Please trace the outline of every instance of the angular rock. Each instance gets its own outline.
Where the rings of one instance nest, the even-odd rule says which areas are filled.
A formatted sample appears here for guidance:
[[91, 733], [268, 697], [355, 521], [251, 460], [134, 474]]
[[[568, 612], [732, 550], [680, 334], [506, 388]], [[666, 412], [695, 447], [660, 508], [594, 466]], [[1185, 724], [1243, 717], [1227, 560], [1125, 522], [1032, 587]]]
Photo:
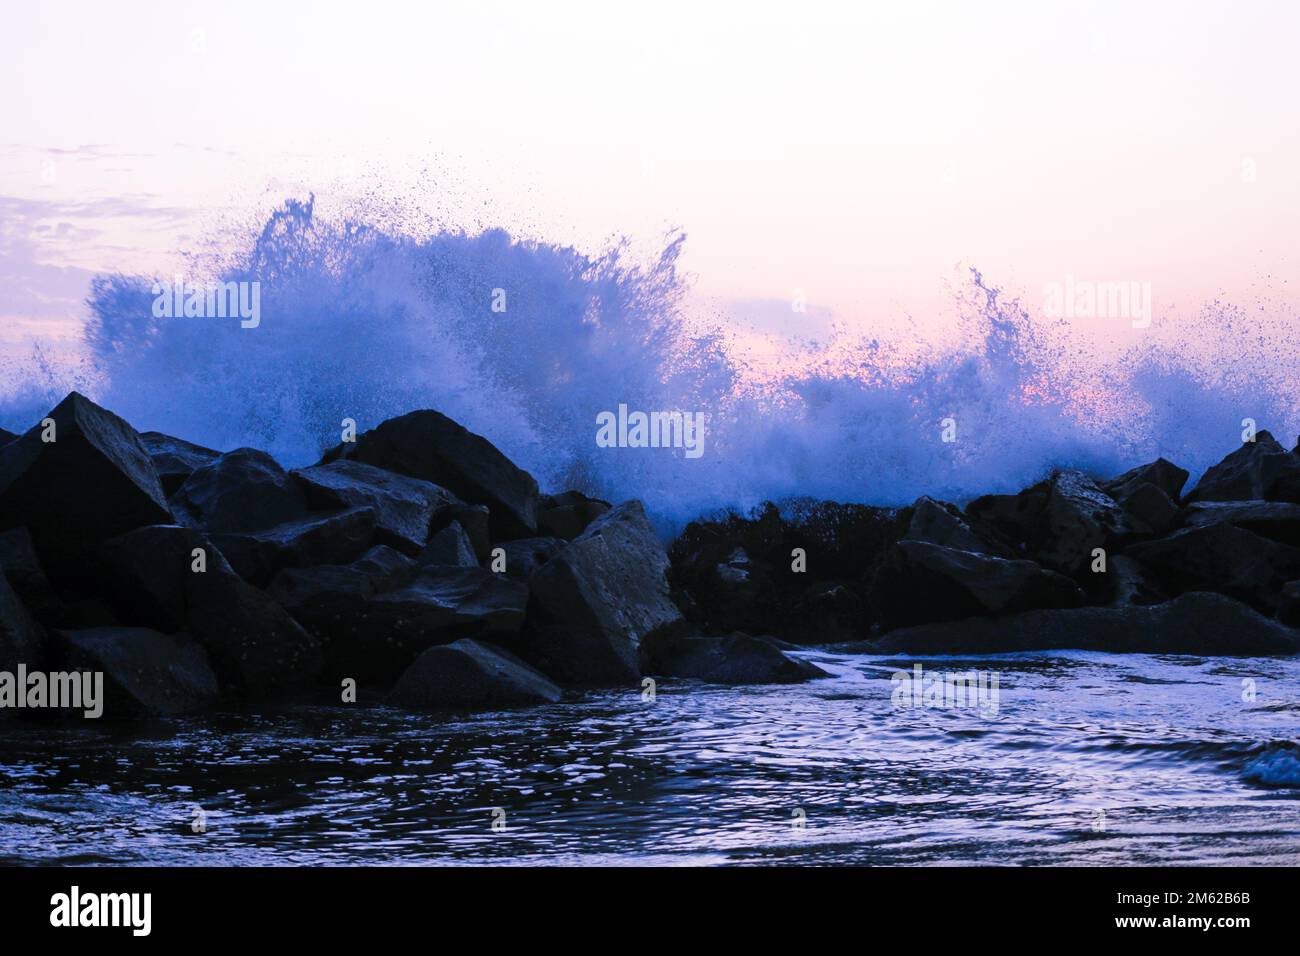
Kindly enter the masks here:
[[1157, 582], [1170, 593], [1193, 590], [1221, 592], [1270, 611], [1278, 609], [1280, 587], [1288, 581], [1300, 577], [1300, 549], [1269, 540], [1227, 522], [1184, 529], [1167, 537], [1132, 545], [1126, 552], [1147, 567]]
[[981, 523], [1013, 545], [1022, 553], [1029, 553], [1033, 539], [1041, 522], [1048, 498], [1048, 483], [1041, 482], [1017, 494], [1011, 495], [1001, 494], [978, 497], [967, 504], [965, 512], [970, 521]]
[[354, 460], [434, 483], [470, 503], [489, 507], [493, 537], [503, 539], [536, 535], [537, 527], [536, 510], [539, 488], [531, 475], [516, 466], [488, 441], [434, 410], [421, 410], [391, 419], [357, 437], [356, 441], [338, 446], [325, 456], [325, 462], [341, 459]]
[[1277, 619], [1284, 624], [1293, 628], [1300, 628], [1300, 580], [1286, 583], [1281, 590], [1281, 600], [1277, 615]]
[[1115, 608], [1092, 607], [1036, 610], [1014, 615], [922, 625], [890, 632], [879, 640], [874, 648], [880, 653], [964, 655], [1063, 649], [1127, 653], [1250, 656], [1297, 653], [1300, 649], [1300, 634], [1239, 602], [1219, 594], [1193, 592], [1161, 604]]
[[222, 456], [220, 452], [155, 431], [140, 433], [140, 442], [152, 460], [164, 492], [169, 497], [175, 493], [194, 471], [215, 461]]
[[1256, 433], [1255, 442], [1246, 442], [1216, 465], [1207, 470], [1187, 497], [1188, 501], [1298, 500], [1291, 495], [1300, 481], [1300, 456], [1283, 448], [1267, 430]]
[[610, 509], [612, 504], [601, 500], [590, 498], [576, 491], [569, 491], [556, 495], [542, 495], [538, 507], [538, 528], [542, 535], [571, 541], [582, 533], [590, 523]]
[[0, 447], [1, 447], [15, 440], [20, 436], [17, 433], [11, 432], [0, 427]]
[[[451, 507], [442, 518], [449, 524], [452, 520], [461, 525], [471, 543], [475, 555], [479, 564], [487, 564], [492, 550], [490, 524], [490, 511], [485, 505], [469, 505], [461, 503]], [[436, 521], [434, 531], [442, 529]]]
[[1201, 528], [1222, 523], [1228, 523], [1273, 540], [1300, 547], [1300, 504], [1285, 502], [1255, 501], [1235, 502], [1197, 502], [1188, 506], [1185, 519], [1188, 527]]
[[101, 542], [132, 528], [173, 520], [151, 461], [133, 428], [127, 423], [74, 391], [49, 413], [55, 428], [53, 443], [41, 440], [45, 430], [39, 426], [0, 449], [0, 531], [25, 525], [48, 572], [54, 577], [65, 561], [75, 565]]
[[240, 448], [222, 455], [215, 460], [194, 470], [172, 497], [171, 504], [177, 520], [187, 527], [211, 533], [224, 533], [258, 531], [301, 518], [308, 514], [308, 507], [302, 490], [273, 458], [264, 452], [249, 448]]
[[1121, 504], [1138, 489], [1144, 487], [1155, 487], [1172, 501], [1177, 502], [1189, 475], [1187, 471], [1168, 461], [1162, 457], [1153, 462], [1136, 467], [1114, 479], [1103, 483], [1101, 487], [1113, 498]]
[[[217, 676], [238, 686], [248, 697], [265, 697], [310, 682], [318, 675], [321, 665], [320, 646], [271, 597], [239, 578], [213, 543], [196, 530], [175, 526], [154, 526], [138, 529], [110, 541], [103, 546], [104, 566], [108, 575], [104, 594], [124, 621], [166, 632], [185, 630], [208, 651]], [[206, 552], [206, 572], [192, 571], [195, 548]]]
[[470, 635], [506, 636], [518, 631], [523, 624], [528, 596], [527, 587], [479, 568], [442, 567], [414, 568], [407, 574], [373, 552], [364, 559], [346, 567], [329, 566], [283, 571], [272, 582], [270, 591], [308, 631], [322, 641], [328, 677], [350, 677], [367, 684], [392, 683], [425, 649]]
[[534, 573], [528, 584], [547, 625], [531, 638], [523, 655], [557, 680], [575, 683], [615, 683], [635, 680], [639, 675], [639, 645], [648, 636], [684, 625], [681, 613], [671, 599], [667, 575], [669, 560], [639, 501], [629, 501], [600, 516], [579, 536]]
[[1178, 505], [1160, 488], [1153, 484], [1140, 484], [1125, 492], [1125, 496], [1120, 503], [1129, 525], [1134, 529], [1140, 531], [1149, 531], [1155, 534], [1164, 534], [1171, 530], [1178, 524], [1181, 514]]
[[471, 639], [462, 639], [451, 644], [431, 648], [422, 653], [402, 675], [389, 700], [400, 707], [422, 710], [457, 710], [506, 708], [556, 702], [562, 698], [562, 691], [549, 678], [502, 649]]
[[831, 675], [812, 664], [788, 655], [770, 638], [737, 633], [718, 637], [691, 637], [665, 642], [665, 646], [643, 656], [643, 672], [653, 675], [700, 680], [712, 683], [733, 685], [748, 684], [795, 683]]
[[1047, 483], [1047, 496], [1039, 523], [1034, 532], [1033, 547], [1035, 558], [1046, 567], [1071, 576], [1087, 572], [1093, 560], [1093, 549], [1107, 546], [1113, 537], [1129, 530], [1119, 506], [1090, 479], [1076, 471], [1059, 471]]
[[1084, 595], [1070, 578], [1043, 568], [1031, 561], [1007, 559], [911, 540], [903, 540], [897, 543], [893, 557], [880, 568], [876, 584], [877, 602], [885, 628], [903, 624], [958, 619], [978, 614], [994, 614], [1048, 607], [1073, 607], [1084, 603]]
[[213, 533], [209, 537], [240, 576], [257, 587], [265, 587], [281, 569], [323, 565], [345, 564], [359, 558], [369, 549], [376, 530], [376, 517], [373, 508], [363, 507], [333, 514], [315, 514], [258, 531], [238, 533]]
[[381, 542], [415, 556], [426, 543], [433, 523], [449, 509], [460, 503], [452, 493], [433, 483], [355, 461], [339, 460], [291, 472], [303, 489], [310, 506], [321, 509], [370, 507], [375, 511]]
[[417, 558], [419, 565], [446, 565], [466, 567], [478, 567], [479, 563], [468, 535], [459, 523], [454, 521], [446, 527], [432, 536]]
[[4, 576], [0, 574], [0, 671], [13, 672], [18, 664], [35, 665], [39, 660], [44, 640], [44, 631], [30, 614]]
[[535, 571], [561, 551], [565, 543], [558, 538], [528, 538], [505, 542], [500, 546], [504, 551], [506, 564], [504, 573], [513, 580], [527, 582]]
[[956, 506], [923, 495], [911, 507], [911, 512], [903, 538], [966, 551], [989, 554], [1000, 557], [1014, 557], [1010, 550], [975, 533]]
[[184, 634], [168, 635], [144, 628], [113, 627], [109, 628], [56, 632], [66, 666], [76, 670], [104, 673], [103, 717], [107, 719], [143, 716], [163, 716], [196, 712], [214, 704], [218, 697], [218, 684], [203, 648]]

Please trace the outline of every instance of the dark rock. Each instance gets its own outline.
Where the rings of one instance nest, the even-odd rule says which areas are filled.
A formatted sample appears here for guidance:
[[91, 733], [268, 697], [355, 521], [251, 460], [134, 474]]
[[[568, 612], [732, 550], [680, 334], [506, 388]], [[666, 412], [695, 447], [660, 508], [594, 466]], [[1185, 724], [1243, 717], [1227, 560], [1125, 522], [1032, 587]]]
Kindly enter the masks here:
[[1109, 557], [1105, 576], [1110, 584], [1107, 606], [1114, 607], [1157, 604], [1167, 600], [1169, 596], [1157, 585], [1150, 574], [1138, 561], [1126, 555], [1118, 554]]
[[1253, 501], [1236, 502], [1196, 502], [1187, 507], [1186, 521], [1187, 527], [1200, 528], [1223, 523], [1231, 524], [1276, 541], [1300, 547], [1300, 504], [1285, 502]]
[[962, 550], [1009, 558], [1015, 556], [1010, 549], [979, 535], [972, 529], [956, 506], [923, 495], [911, 506], [903, 538]]
[[1300, 549], [1272, 541], [1230, 524], [1220, 523], [1204, 527], [1183, 529], [1168, 537], [1132, 545], [1126, 552], [1147, 567], [1160, 585], [1172, 593], [1191, 590], [1221, 592], [1270, 611], [1276, 610], [1279, 600], [1279, 590], [1284, 583], [1300, 576]]
[[85, 556], [103, 541], [135, 527], [173, 520], [151, 461], [134, 430], [127, 423], [74, 391], [47, 415], [55, 424], [55, 442], [42, 442], [43, 429], [38, 426], [0, 450], [0, 530], [26, 525], [47, 572], [57, 584], [68, 563], [75, 572]]
[[1118, 504], [1090, 479], [1078, 472], [1062, 471], [1055, 473], [1047, 483], [1047, 497], [1031, 545], [1036, 559], [1046, 567], [1070, 575], [1080, 575], [1090, 570], [1094, 549], [1107, 547], [1115, 536], [1126, 532], [1128, 528]]
[[430, 482], [447, 489], [468, 503], [486, 505], [490, 509], [493, 537], [503, 539], [536, 535], [538, 486], [532, 476], [516, 466], [486, 439], [470, 432], [456, 422], [433, 410], [422, 410], [386, 421], [357, 437], [356, 442], [342, 444], [327, 454], [324, 460], [351, 459]]
[[265, 587], [280, 569], [318, 565], [345, 564], [361, 557], [370, 546], [376, 530], [376, 517], [373, 509], [367, 507], [331, 514], [315, 514], [258, 531], [239, 533], [213, 533], [210, 537], [237, 573], [247, 581], [258, 587]]
[[447, 565], [467, 567], [478, 567], [479, 563], [471, 541], [459, 522], [453, 522], [433, 536], [417, 558], [417, 563], [424, 565]]
[[[104, 544], [104, 564], [108, 577], [105, 596], [124, 621], [166, 632], [187, 631], [207, 650], [218, 676], [237, 685], [248, 697], [263, 697], [312, 681], [321, 670], [320, 646], [271, 597], [244, 581], [235, 573], [215, 545], [197, 531], [176, 526], [152, 526], [133, 531]], [[193, 551], [202, 548], [206, 555], [206, 572], [193, 571]]]
[[669, 593], [667, 556], [638, 501], [621, 504], [594, 521], [584, 532], [533, 574], [528, 584], [547, 624], [530, 638], [524, 656], [558, 680], [575, 683], [615, 683], [635, 680], [639, 675], [639, 648], [641, 641], [654, 634], [681, 626], [684, 622]]
[[17, 439], [19, 435], [2, 428], [0, 428], [0, 447], [1, 447]]
[[427, 541], [433, 522], [454, 505], [460, 504], [452, 493], [432, 483], [355, 461], [340, 460], [296, 471], [291, 474], [302, 486], [308, 502], [315, 509], [370, 507], [375, 511], [381, 542], [415, 556]]
[[201, 710], [215, 703], [218, 696], [218, 684], [203, 648], [184, 634], [168, 635], [144, 628], [113, 627], [87, 630], [56, 632], [66, 665], [75, 670], [104, 673], [103, 718], [184, 714]]
[[505, 556], [505, 574], [513, 580], [527, 582], [535, 571], [561, 551], [565, 543], [557, 538], [527, 538], [503, 543], [501, 547]]
[[1291, 500], [1290, 492], [1300, 479], [1300, 457], [1284, 449], [1268, 431], [1259, 431], [1254, 442], [1246, 442], [1216, 465], [1207, 470], [1186, 500], [1193, 501]]
[[893, 557], [882, 566], [876, 581], [877, 601], [884, 626], [958, 619], [977, 614], [994, 614], [1049, 607], [1074, 607], [1084, 603], [1084, 595], [1072, 580], [1027, 560], [1007, 559], [905, 539], [897, 543]]
[[1265, 617], [1244, 604], [1218, 594], [1189, 593], [1162, 604], [1116, 608], [1093, 607], [1035, 610], [1007, 616], [923, 625], [889, 632], [875, 645], [879, 653], [938, 654], [981, 654], [1063, 649], [1127, 653], [1252, 656], [1295, 653], [1300, 650], [1300, 633]]
[[867, 588], [878, 566], [907, 526], [904, 515], [894, 510], [828, 502], [790, 501], [784, 513], [768, 502], [747, 517], [733, 513], [689, 524], [671, 547], [673, 597], [694, 625], [705, 633], [770, 633], [797, 642], [823, 642], [860, 637], [872, 624]]
[[0, 574], [0, 671], [12, 672], [19, 663], [32, 665], [37, 663], [42, 650], [44, 631], [30, 614], [4, 576]]
[[1285, 584], [1281, 591], [1281, 600], [1277, 615], [1278, 620], [1290, 627], [1300, 628], [1300, 579]]
[[140, 433], [140, 442], [152, 460], [165, 494], [170, 498], [196, 469], [212, 463], [222, 456], [220, 452], [155, 431]]
[[690, 637], [666, 642], [662, 648], [653, 648], [650, 653], [643, 655], [643, 670], [649, 674], [732, 685], [744, 684], [795, 683], [810, 679], [831, 676], [811, 663], [787, 655], [772, 639], [737, 633], [718, 637]]
[[[471, 543], [475, 555], [479, 564], [486, 564], [489, 559], [492, 548], [491, 543], [490, 518], [489, 508], [479, 505], [458, 504], [451, 507], [442, 519], [448, 523], [453, 521], [461, 525]], [[435, 530], [442, 530], [435, 522]]]
[[481, 569], [445, 566], [418, 568], [412, 564], [409, 572], [381, 553], [374, 551], [349, 567], [328, 566], [282, 571], [271, 584], [270, 592], [310, 632], [322, 642], [329, 677], [350, 677], [367, 684], [392, 683], [425, 649], [469, 635], [506, 636], [518, 631], [523, 624], [528, 596], [527, 587]]
[[214, 461], [196, 469], [174, 494], [171, 501], [177, 520], [187, 527], [212, 533], [224, 533], [258, 531], [307, 516], [308, 507], [302, 490], [272, 457], [257, 449], [241, 448], [222, 455]]
[[37, 618], [45, 619], [54, 615], [60, 604], [59, 598], [46, 576], [37, 556], [29, 533], [24, 526], [0, 532], [0, 572], [9, 582], [27, 607]]
[[390, 698], [392, 703], [409, 709], [434, 710], [496, 709], [558, 702], [563, 692], [547, 677], [502, 649], [470, 639], [462, 639], [451, 644], [431, 648], [422, 653], [402, 675]]
[[1155, 534], [1166, 534], [1178, 524], [1181, 514], [1179, 507], [1166, 493], [1154, 484], [1140, 484], [1126, 490], [1121, 505], [1130, 526], [1137, 531], [1148, 531]]
[[1025, 553], [1031, 551], [1031, 543], [1040, 525], [1049, 494], [1047, 482], [1042, 482], [1015, 495], [1002, 494], [982, 496], [968, 503], [965, 512], [970, 520], [982, 523]]
[[568, 491], [558, 495], [545, 495], [541, 497], [538, 508], [538, 528], [543, 535], [571, 541], [582, 533], [590, 523], [610, 509], [612, 504], [605, 501], [589, 498], [577, 491]]
[[1145, 487], [1155, 487], [1172, 501], [1177, 502], [1189, 476], [1188, 472], [1162, 457], [1153, 462], [1136, 467], [1114, 479], [1103, 483], [1101, 488], [1122, 505], [1137, 489]]

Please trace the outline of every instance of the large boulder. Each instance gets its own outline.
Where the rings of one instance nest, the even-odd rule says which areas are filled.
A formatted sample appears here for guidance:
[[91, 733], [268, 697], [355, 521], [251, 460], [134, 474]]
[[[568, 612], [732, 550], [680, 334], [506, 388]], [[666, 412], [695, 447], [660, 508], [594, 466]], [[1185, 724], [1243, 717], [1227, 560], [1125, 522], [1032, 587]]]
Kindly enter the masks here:
[[364, 559], [347, 566], [326, 566], [281, 571], [272, 582], [269, 592], [323, 645], [326, 675], [332, 678], [351, 677], [364, 684], [391, 684], [424, 649], [475, 634], [499, 638], [516, 633], [523, 625], [528, 596], [527, 587], [479, 568], [442, 566], [422, 568], [389, 549], [373, 549]]
[[533, 574], [528, 583], [545, 624], [528, 639], [523, 655], [556, 679], [574, 683], [616, 683], [636, 680], [640, 675], [639, 646], [649, 636], [682, 626], [683, 617], [671, 598], [667, 575], [669, 560], [639, 501], [628, 501], [605, 513]]
[[914, 540], [902, 540], [879, 570], [875, 586], [876, 604], [884, 626], [958, 619], [978, 614], [994, 614], [1048, 607], [1073, 607], [1084, 603], [1084, 595], [1072, 580], [1027, 560], [1008, 559]]
[[30, 665], [37, 663], [41, 654], [45, 632], [30, 614], [4, 576], [0, 574], [0, 671], [13, 672], [19, 663]]
[[1011, 549], [987, 536], [976, 533], [958, 508], [951, 504], [934, 499], [928, 496], [922, 496], [910, 507], [903, 539], [924, 542], [949, 548], [1010, 558], [1015, 556]]
[[171, 503], [178, 521], [187, 527], [211, 533], [229, 533], [261, 530], [307, 516], [308, 507], [302, 490], [270, 455], [256, 449], [240, 448], [222, 455], [215, 460], [196, 469], [172, 496]]
[[1255, 501], [1210, 502], [1195, 502], [1187, 508], [1185, 520], [1188, 527], [1201, 528], [1223, 523], [1234, 525], [1273, 540], [1300, 547], [1300, 504], [1285, 502]]
[[492, 549], [491, 538], [490, 513], [486, 506], [457, 503], [446, 512], [440, 521], [436, 521], [431, 531], [435, 533], [452, 522], [459, 524], [467, 535], [479, 564], [485, 564], [488, 560]]
[[1141, 487], [1154, 487], [1170, 500], [1177, 502], [1189, 475], [1187, 471], [1163, 458], [1159, 458], [1155, 461], [1136, 467], [1114, 479], [1104, 482], [1101, 487], [1113, 498], [1121, 504]]
[[169, 497], [176, 492], [195, 470], [214, 462], [222, 456], [220, 452], [155, 431], [141, 433], [139, 437], [142, 445], [150, 456], [165, 494]]
[[536, 535], [538, 484], [531, 475], [519, 468], [486, 439], [471, 432], [439, 412], [424, 409], [391, 419], [357, 437], [355, 442], [341, 444], [325, 455], [325, 463], [339, 459], [354, 460], [440, 485], [468, 503], [484, 505], [490, 509], [493, 534], [499, 539]]
[[1089, 478], [1077, 471], [1059, 471], [1047, 483], [1047, 497], [1033, 541], [1034, 557], [1045, 566], [1068, 575], [1077, 576], [1087, 572], [1093, 560], [1094, 549], [1107, 547], [1114, 537], [1127, 532], [1129, 527], [1118, 504]]
[[1287, 450], [1267, 431], [1259, 431], [1252, 442], [1246, 442], [1216, 465], [1207, 470], [1187, 497], [1188, 501], [1300, 500], [1294, 493], [1300, 489], [1300, 456]]
[[[248, 697], [266, 697], [313, 681], [321, 668], [320, 646], [269, 596], [240, 578], [209, 539], [192, 529], [175, 526], [153, 526], [134, 530], [104, 544], [105, 595], [124, 622], [167, 632], [186, 631], [207, 650], [219, 678], [234, 684]], [[206, 571], [195, 571], [195, 551], [201, 549], [205, 557]]]
[[1186, 528], [1164, 538], [1139, 543], [1128, 548], [1127, 553], [1148, 568], [1159, 584], [1171, 593], [1188, 590], [1221, 592], [1270, 611], [1278, 609], [1280, 589], [1286, 582], [1300, 577], [1300, 549], [1265, 538], [1229, 523], [1216, 523], [1201, 527]]
[[400, 707], [422, 710], [458, 710], [507, 708], [557, 702], [562, 698], [562, 691], [549, 678], [502, 649], [471, 639], [462, 639], [448, 645], [434, 647], [422, 653], [401, 676], [389, 700]]
[[965, 655], [1064, 649], [1127, 653], [1251, 656], [1295, 653], [1300, 650], [1300, 633], [1265, 617], [1244, 604], [1219, 594], [1189, 593], [1162, 604], [1113, 608], [1093, 607], [1033, 610], [1014, 615], [921, 625], [889, 632], [876, 643], [875, 650], [881, 653]]
[[452, 493], [433, 483], [355, 461], [339, 460], [290, 473], [301, 485], [311, 507], [329, 509], [368, 507], [375, 511], [380, 542], [414, 555], [425, 545], [434, 522], [452, 507], [460, 503]]
[[104, 675], [103, 717], [110, 719], [125, 717], [171, 715], [195, 712], [214, 704], [218, 697], [218, 684], [203, 648], [184, 634], [168, 635], [144, 628], [112, 627], [75, 631], [56, 632], [64, 665], [72, 670], [100, 672]]
[[712, 683], [733, 685], [746, 684], [795, 683], [831, 675], [811, 663], [788, 655], [770, 638], [737, 633], [716, 637], [688, 637], [663, 642], [663, 647], [643, 646], [643, 672], [653, 675], [706, 681]]
[[20, 436], [17, 433], [11, 432], [0, 427], [0, 447], [1, 447], [15, 440]]
[[46, 569], [55, 577], [67, 562], [75, 570], [83, 558], [103, 541], [134, 528], [173, 520], [153, 465], [136, 432], [125, 421], [73, 391], [47, 415], [53, 422], [53, 442], [42, 441], [47, 429], [39, 426], [0, 449], [0, 530], [26, 525]]
[[376, 517], [373, 508], [362, 507], [332, 514], [314, 514], [262, 530], [237, 533], [213, 533], [210, 537], [237, 573], [252, 584], [264, 588], [280, 569], [327, 564], [345, 564], [359, 558], [368, 550], [375, 535]]

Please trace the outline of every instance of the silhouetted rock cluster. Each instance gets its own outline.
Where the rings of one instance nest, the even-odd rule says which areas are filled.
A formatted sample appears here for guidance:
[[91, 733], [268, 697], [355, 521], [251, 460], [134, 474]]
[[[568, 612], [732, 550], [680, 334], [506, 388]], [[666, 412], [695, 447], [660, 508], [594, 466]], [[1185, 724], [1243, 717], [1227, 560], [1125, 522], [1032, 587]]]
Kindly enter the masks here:
[[1246, 655], [1296, 653], [1300, 644], [1300, 511], [1300, 457], [1263, 432], [1212, 468], [1184, 495], [1188, 472], [1162, 459], [1102, 482], [1076, 471], [1060, 471], [1017, 494], [977, 497], [963, 508], [926, 497], [898, 510], [821, 503], [814, 509], [765, 505], [748, 518], [732, 514], [690, 525], [672, 547], [672, 581], [690, 622], [707, 633], [724, 634], [765, 621], [768, 633], [795, 642], [864, 642], [861, 647], [885, 653], [982, 653], [1067, 648], [1122, 652]]
[[573, 491], [542, 496], [535, 480], [487, 441], [434, 411], [418, 411], [383, 423], [326, 453], [319, 464], [289, 472], [263, 451], [244, 447], [223, 453], [155, 432], [140, 434], [114, 414], [73, 392], [35, 428], [4, 443], [0, 451], [0, 667], [104, 672], [107, 716], [147, 716], [289, 699], [369, 700], [422, 709], [501, 707], [557, 701], [564, 686], [622, 685], [639, 694], [643, 674], [754, 682], [800, 679], [815, 673], [763, 637], [704, 638], [691, 633], [669, 589], [669, 559], [638, 501], [614, 506]]

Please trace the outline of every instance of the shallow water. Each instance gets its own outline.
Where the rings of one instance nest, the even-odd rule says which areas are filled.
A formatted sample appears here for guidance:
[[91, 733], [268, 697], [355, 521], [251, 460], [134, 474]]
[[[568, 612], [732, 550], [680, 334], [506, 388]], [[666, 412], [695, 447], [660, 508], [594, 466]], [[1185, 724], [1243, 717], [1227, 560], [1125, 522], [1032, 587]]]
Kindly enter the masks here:
[[[528, 863], [604, 864], [843, 863], [868, 864], [1298, 864], [1300, 856], [1300, 659], [1158, 657], [1062, 652], [968, 659], [920, 658], [927, 671], [982, 669], [999, 675], [997, 716], [971, 708], [896, 708], [890, 676], [915, 660], [809, 650], [803, 653], [835, 676], [801, 685], [730, 688], [664, 681], [651, 702], [637, 689], [588, 693], [554, 706], [473, 716], [413, 715], [393, 710], [302, 707], [267, 715], [222, 715], [154, 722], [146, 726], [0, 724], [0, 862], [161, 864]], [[203, 807], [205, 833], [194, 833], [195, 807]], [[1254, 680], [1255, 699], [1243, 700], [1244, 679]]]

